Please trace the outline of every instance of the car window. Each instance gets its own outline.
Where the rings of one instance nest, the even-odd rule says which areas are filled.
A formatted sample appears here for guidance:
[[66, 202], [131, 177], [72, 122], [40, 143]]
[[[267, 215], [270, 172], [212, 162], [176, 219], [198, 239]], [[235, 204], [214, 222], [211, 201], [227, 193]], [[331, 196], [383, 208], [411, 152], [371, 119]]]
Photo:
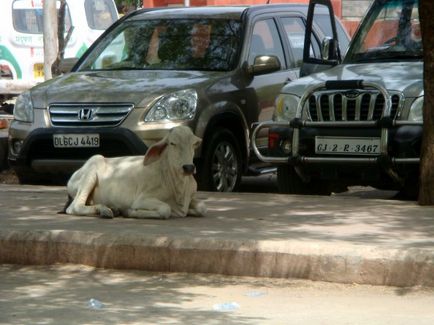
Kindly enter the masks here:
[[85, 60], [80, 70], [119, 69], [131, 69], [190, 70], [228, 71], [234, 68], [238, 56], [241, 32], [240, 31], [241, 25], [239, 21], [228, 19], [155, 19], [123, 23], [105, 38]]
[[[314, 18], [315, 23], [319, 26], [326, 36], [330, 36], [330, 38], [333, 34], [329, 16], [327, 15], [317, 14]], [[343, 26], [337, 21], [336, 22], [336, 30], [338, 38], [340, 51], [341, 51], [341, 54], [345, 54], [349, 44], [349, 40], [347, 36], [346, 32]]]
[[91, 29], [100, 30], [104, 30], [108, 28], [111, 24], [117, 20], [116, 9], [113, 4], [111, 0], [85, 0], [85, 7], [86, 17], [88, 24]]
[[[312, 30], [308, 31], [310, 39], [308, 41], [311, 47], [308, 56], [305, 60], [313, 60], [316, 62], [322, 61], [322, 56], [321, 49], [323, 48], [322, 43], [327, 40], [331, 40], [337, 38], [341, 55], [345, 54], [348, 44], [348, 38], [344, 30], [336, 18], [324, 13], [330, 11], [326, 3], [321, 4], [315, 3], [312, 17], [313, 23]], [[336, 36], [335, 38], [333, 25], [336, 25]], [[303, 74], [307, 71], [304, 71]]]
[[289, 42], [292, 52], [294, 60], [294, 67], [300, 67], [303, 61], [303, 53], [305, 33], [305, 29], [306, 29], [304, 21], [299, 17], [285, 17], [280, 19], [283, 25], [285, 33]]
[[[19, 32], [29, 34], [43, 34], [43, 10], [42, 6], [38, 7], [34, 6], [27, 0], [15, 0], [12, 5], [12, 16], [14, 29]], [[66, 3], [65, 16], [65, 30], [68, 31], [71, 25], [71, 20], [68, 6]], [[57, 8], [60, 8], [60, 3], [57, 1]]]
[[276, 24], [273, 19], [266, 19], [264, 20], [258, 21], [254, 24], [250, 46], [248, 58], [248, 63], [253, 64], [256, 56], [261, 55], [274, 55], [278, 57], [280, 61], [282, 68], [286, 67], [284, 53], [280, 39]]

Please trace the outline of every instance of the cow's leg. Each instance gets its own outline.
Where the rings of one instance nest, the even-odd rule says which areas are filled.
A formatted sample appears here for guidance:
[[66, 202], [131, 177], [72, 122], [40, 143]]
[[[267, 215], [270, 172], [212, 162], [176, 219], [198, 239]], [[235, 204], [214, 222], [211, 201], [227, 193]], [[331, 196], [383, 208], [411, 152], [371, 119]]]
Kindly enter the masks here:
[[100, 204], [96, 205], [85, 205], [90, 201], [89, 198], [98, 182], [96, 168], [89, 168], [86, 172], [82, 173], [80, 179], [75, 179], [76, 185], [76, 191], [74, 199], [66, 210], [66, 214], [87, 216], [90, 215], [95, 215], [97, 214], [104, 218], [113, 218], [113, 213], [111, 209], [106, 206]]
[[190, 203], [188, 211], [188, 215], [190, 216], [197, 217], [204, 217], [206, 214], [207, 210], [206, 206], [204, 202], [193, 198]]
[[126, 217], [137, 218], [157, 218], [168, 219], [171, 215], [171, 209], [168, 204], [157, 199], [151, 198], [144, 199], [138, 198], [133, 204], [131, 208], [127, 210], [124, 214]]

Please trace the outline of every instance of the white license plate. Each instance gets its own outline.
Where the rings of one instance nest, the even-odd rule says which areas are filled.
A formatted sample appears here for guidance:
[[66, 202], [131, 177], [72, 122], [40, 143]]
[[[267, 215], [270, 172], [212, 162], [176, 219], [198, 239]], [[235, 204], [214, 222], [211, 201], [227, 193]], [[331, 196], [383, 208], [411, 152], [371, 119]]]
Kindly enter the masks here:
[[315, 139], [315, 154], [341, 154], [372, 155], [376, 155], [380, 154], [380, 138], [360, 138], [328, 137], [317, 136]]
[[53, 134], [53, 144], [55, 148], [73, 148], [94, 147], [100, 147], [100, 141], [99, 134]]

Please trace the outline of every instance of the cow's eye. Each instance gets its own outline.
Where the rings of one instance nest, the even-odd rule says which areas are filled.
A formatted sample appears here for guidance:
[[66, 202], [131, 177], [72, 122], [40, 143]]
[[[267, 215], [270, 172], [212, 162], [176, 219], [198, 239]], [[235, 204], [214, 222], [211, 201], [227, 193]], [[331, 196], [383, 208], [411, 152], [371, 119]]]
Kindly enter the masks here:
[[175, 146], [176, 144], [174, 142], [170, 142], [170, 145]]

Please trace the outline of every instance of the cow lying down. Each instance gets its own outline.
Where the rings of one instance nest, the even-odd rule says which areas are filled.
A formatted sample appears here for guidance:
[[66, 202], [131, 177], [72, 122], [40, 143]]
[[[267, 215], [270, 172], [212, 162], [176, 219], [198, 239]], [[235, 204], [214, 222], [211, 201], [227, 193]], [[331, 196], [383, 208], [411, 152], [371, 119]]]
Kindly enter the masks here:
[[78, 170], [71, 177], [67, 185], [67, 190], [70, 200], [67, 204], [65, 213], [73, 215], [99, 215], [106, 218], [112, 218], [119, 214], [125, 217], [140, 218], [162, 218], [166, 219], [172, 216], [183, 217], [188, 215], [200, 217], [206, 213], [206, 205], [195, 198], [197, 184], [193, 176], [195, 169], [193, 162], [194, 152], [202, 140], [195, 136], [189, 128], [184, 126], [179, 126], [170, 130], [166, 137], [149, 148], [145, 156], [134, 156], [111, 158], [106, 158], [100, 155], [93, 156]]

